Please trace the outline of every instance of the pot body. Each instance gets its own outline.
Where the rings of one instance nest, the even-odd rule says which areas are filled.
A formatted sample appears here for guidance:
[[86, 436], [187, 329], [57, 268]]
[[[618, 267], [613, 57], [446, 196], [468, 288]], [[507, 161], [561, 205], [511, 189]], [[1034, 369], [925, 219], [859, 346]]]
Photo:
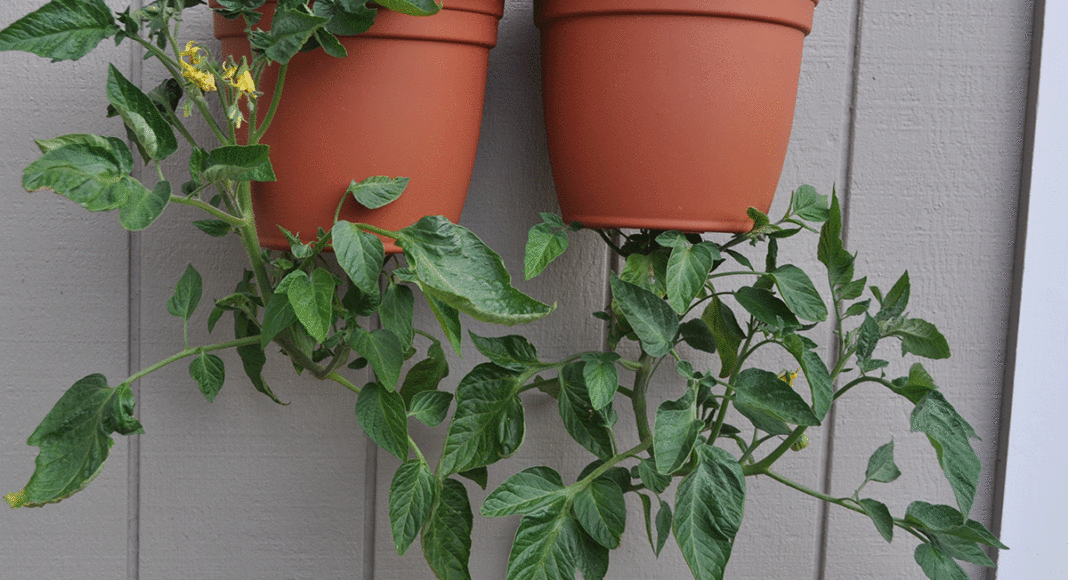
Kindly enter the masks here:
[[[288, 250], [288, 242], [276, 225], [298, 234], [306, 242], [315, 238], [318, 228], [331, 229], [337, 207], [351, 182], [373, 176], [408, 177], [412, 179], [400, 199], [374, 211], [358, 205], [350, 196], [344, 201], [339, 219], [396, 230], [412, 224], [424, 215], [444, 215], [456, 223], [461, 215], [476, 156], [486, 82], [489, 49], [496, 44], [498, 22], [503, 13], [503, 0], [447, 0], [442, 12], [430, 17], [414, 17], [380, 8], [374, 26], [362, 35], [338, 38], [348, 51], [348, 58], [338, 59], [319, 51], [299, 53], [290, 62], [278, 111], [261, 142], [267, 144], [278, 181], [253, 183], [253, 203], [263, 247]], [[222, 42], [223, 54], [249, 55], [243, 19], [229, 20], [215, 14], [216, 35]], [[261, 81], [259, 101], [265, 110], [277, 81], [278, 65], [272, 64]], [[269, 2], [257, 27], [268, 28], [275, 4]], [[387, 252], [399, 252], [390, 240], [385, 240]]]
[[543, 94], [548, 140], [555, 184], [564, 218], [592, 227], [668, 229], [687, 231], [744, 231], [752, 227], [745, 210], [751, 206], [768, 212], [781, 173], [793, 119], [804, 37], [810, 32], [815, 0], [539, 0], [535, 6], [535, 20], [541, 31]]

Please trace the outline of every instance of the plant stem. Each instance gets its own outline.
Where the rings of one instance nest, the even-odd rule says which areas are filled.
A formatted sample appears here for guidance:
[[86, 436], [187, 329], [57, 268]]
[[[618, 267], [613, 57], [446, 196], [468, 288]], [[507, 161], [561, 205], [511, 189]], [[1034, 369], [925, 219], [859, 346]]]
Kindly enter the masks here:
[[347, 388], [357, 394], [361, 393], [361, 389], [337, 373], [335, 372], [330, 372], [325, 378], [333, 381]]
[[767, 456], [753, 465], [743, 468], [748, 476], [750, 471], [754, 474], [765, 471], [799, 440], [807, 428], [807, 426], [797, 426], [791, 433], [781, 444]]
[[201, 200], [193, 198], [175, 196], [171, 198], [171, 202], [189, 206], [196, 207], [227, 223], [232, 226], [239, 226], [244, 223], [242, 219], [229, 214]]
[[641, 441], [652, 441], [652, 431], [649, 424], [647, 406], [647, 393], [656, 360], [643, 351], [638, 361], [640, 366], [635, 376], [631, 398], [638, 434]]
[[277, 110], [280, 101], [288, 67], [288, 63], [279, 65], [280, 66], [272, 97], [272, 100], [267, 113], [259, 127], [252, 127], [248, 137], [248, 145], [252, 145], [257, 144], [269, 127]]
[[128, 384], [133, 382], [144, 376], [156, 371], [174, 362], [190, 356], [203, 353], [260, 343], [260, 335], [256, 335], [212, 345], [187, 348], [150, 366], [144, 368], [124, 380], [122, 384]]

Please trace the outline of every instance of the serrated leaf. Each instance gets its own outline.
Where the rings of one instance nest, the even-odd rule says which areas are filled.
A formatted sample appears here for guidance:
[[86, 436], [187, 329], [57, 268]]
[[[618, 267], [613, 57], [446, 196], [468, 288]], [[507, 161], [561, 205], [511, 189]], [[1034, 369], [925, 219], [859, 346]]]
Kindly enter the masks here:
[[583, 378], [586, 385], [590, 400], [594, 409], [602, 409], [613, 401], [619, 385], [618, 371], [614, 362], [621, 358], [617, 353], [608, 352], [606, 353], [589, 353], [580, 359], [584, 362], [583, 369]]
[[414, 365], [408, 372], [403, 382], [400, 392], [406, 403], [410, 407], [415, 396], [421, 392], [432, 391], [436, 390], [441, 380], [449, 374], [449, 367], [440, 344], [436, 342], [428, 348], [428, 356]]
[[169, 313], [188, 321], [197, 307], [202, 296], [202, 277], [190, 263], [176, 285], [174, 293], [168, 301], [167, 308]]
[[422, 535], [422, 547], [425, 559], [439, 580], [471, 580], [468, 565], [471, 548], [471, 535], [473, 520], [473, 515], [466, 490], [460, 482], [452, 479], [444, 479], [442, 483], [437, 500]]
[[383, 449], [404, 461], [408, 460], [409, 444], [407, 425], [407, 414], [400, 394], [377, 383], [369, 383], [360, 391], [355, 408], [356, 417], [363, 431]]
[[671, 252], [667, 265], [666, 282], [668, 301], [670, 305], [677, 313], [681, 314], [685, 312], [701, 290], [711, 270], [714, 261], [721, 258], [718, 248], [710, 242], [702, 242], [692, 246], [687, 242], [675, 245]]
[[487, 497], [479, 510], [482, 515], [488, 517], [497, 517], [518, 514], [528, 514], [545, 507], [563, 497], [565, 493], [562, 477], [553, 469], [545, 466], [535, 466], [524, 470], [508, 478]]
[[238, 145], [218, 147], [210, 151], [202, 163], [203, 167], [201, 174], [206, 181], [216, 182], [227, 180], [234, 181], [246, 181], [269, 182], [277, 180], [269, 157], [269, 145], [258, 144], [243, 146]]
[[866, 498], [859, 500], [865, 514], [869, 516], [880, 534], [887, 542], [891, 542], [893, 537], [893, 519], [887, 507], [882, 503], [873, 499]]
[[350, 344], [355, 351], [368, 360], [379, 382], [386, 388], [392, 391], [396, 388], [404, 361], [404, 355], [405, 349], [400, 340], [391, 330], [380, 329], [370, 332], [356, 327], [351, 335]]
[[314, 40], [325, 53], [336, 58], [345, 58], [348, 54], [347, 50], [344, 45], [340, 42], [336, 36], [324, 28], [319, 28], [314, 31], [313, 36]]
[[828, 219], [821, 228], [817, 251], [817, 259], [825, 265], [828, 271], [828, 277], [832, 287], [837, 287], [852, 281], [854, 258], [845, 250], [841, 236], [842, 222], [840, 205], [836, 195], [832, 195], [830, 207], [828, 213]]
[[0, 51], [20, 50], [55, 60], [77, 60], [89, 53], [104, 39], [113, 36], [121, 30], [104, 0], [54, 0], [16, 21], [0, 32]]
[[126, 435], [144, 432], [134, 415], [134, 398], [128, 384], [109, 389], [105, 376], [94, 374], [80, 379], [64, 393], [27, 440], [28, 445], [40, 447], [34, 473], [23, 490], [9, 496], [18, 496], [18, 505], [33, 507], [60, 501], [81, 490], [99, 474], [113, 444], [111, 434], [116, 432]]
[[554, 309], [524, 294], [512, 286], [511, 279], [499, 255], [488, 247], [466, 228], [453, 224], [442, 216], [426, 216], [413, 225], [400, 230], [397, 240], [424, 293], [480, 321], [509, 325], [537, 320]]
[[510, 580], [573, 580], [580, 561], [581, 540], [580, 531], [567, 508], [567, 502], [559, 500], [554, 503], [522, 518], [510, 552], [506, 576]]
[[441, 391], [432, 390], [416, 393], [412, 398], [408, 414], [428, 426], [433, 427], [437, 426], [445, 419], [453, 398], [452, 393]]
[[225, 382], [225, 367], [221, 358], [212, 354], [202, 353], [191, 362], [189, 369], [190, 375], [197, 383], [198, 387], [209, 403], [213, 402]]
[[761, 369], [751, 368], [743, 371], [739, 374], [736, 384], [735, 403], [769, 413], [790, 424], [814, 426], [820, 423], [809, 405], [786, 383], [773, 373]]
[[282, 64], [287, 64], [292, 57], [296, 55], [314, 34], [316, 30], [322, 27], [330, 20], [328, 19], [301, 11], [288, 9], [276, 9], [270, 31], [254, 30], [248, 36], [251, 45], [254, 50], [265, 53], [270, 60]]
[[121, 207], [134, 195], [147, 196], [151, 193], [138, 181], [130, 176], [133, 165], [132, 153], [120, 139], [87, 135], [70, 135], [65, 137], [79, 140], [50, 149], [25, 169], [23, 175], [23, 187], [30, 192], [46, 189], [51, 190], [75, 202], [90, 211], [106, 211]]
[[384, 246], [379, 238], [373, 234], [361, 230], [351, 223], [339, 220], [332, 228], [332, 244], [339, 263], [350, 279], [364, 294], [377, 297], [379, 293], [379, 277], [385, 258]]
[[106, 93], [108, 100], [121, 117], [149, 158], [156, 160], [163, 160], [177, 151], [178, 144], [173, 131], [168, 123], [160, 113], [152, 99], [134, 84], [124, 77], [114, 65], [109, 65]]
[[653, 434], [653, 445], [656, 470], [663, 474], [671, 474], [678, 470], [689, 458], [697, 441], [697, 437], [705, 423], [696, 418], [695, 391], [689, 388], [684, 395], [677, 400], [660, 403], [655, 415]]
[[553, 226], [547, 223], [540, 223], [530, 229], [524, 255], [524, 277], [527, 281], [538, 275], [554, 260], [565, 252], [569, 244], [567, 234], [563, 231], [554, 231]]
[[880, 311], [876, 315], [877, 321], [885, 321], [893, 319], [903, 314], [908, 304], [910, 296], [910, 281], [908, 272], [906, 270], [884, 297], [879, 294], [875, 294], [881, 305]]
[[950, 349], [945, 338], [933, 324], [920, 319], [911, 318], [904, 320], [901, 324], [894, 327], [889, 335], [901, 338], [902, 356], [909, 353], [931, 359], [942, 359], [950, 357]]
[[598, 410], [592, 407], [582, 373], [582, 362], [568, 364], [562, 369], [559, 376], [561, 387], [558, 397], [558, 409], [565, 428], [574, 440], [601, 459], [609, 459], [615, 452], [614, 441], [608, 416], [612, 412], [611, 405]]
[[773, 278], [781, 296], [792, 312], [800, 318], [817, 322], [825, 320], [827, 316], [827, 308], [815, 287], [809, 278], [801, 269], [791, 265], [784, 265], [770, 273]]
[[368, 209], [377, 209], [385, 206], [399, 198], [410, 182], [410, 178], [404, 177], [392, 178], [385, 176], [371, 176], [360, 182], [353, 180], [346, 192], [352, 195], [357, 202]]
[[894, 481], [902, 474], [894, 462], [894, 443], [892, 439], [890, 442], [880, 447], [870, 456], [865, 476], [866, 480], [887, 483]]
[[828, 202], [828, 197], [820, 194], [811, 186], [806, 185], [802, 185], [794, 191], [791, 197], [790, 212], [795, 214], [805, 220], [812, 222], [824, 222], [829, 219]]
[[911, 431], [925, 433], [935, 450], [944, 474], [953, 491], [961, 513], [966, 517], [972, 506], [977, 488], [980, 468], [980, 462], [968, 439], [977, 437], [974, 430], [945, 399], [939, 391], [930, 391], [916, 405], [911, 414]]
[[516, 373], [490, 363], [485, 363], [477, 366], [459, 382], [456, 392], [456, 409], [449, 427], [438, 469], [439, 473], [450, 474], [468, 470], [493, 463], [508, 454], [502, 445], [500, 428], [503, 420], [511, 414], [522, 413], [522, 405], [516, 394], [518, 386]]
[[643, 350], [651, 356], [660, 357], [669, 353], [674, 344], [674, 340], [678, 332], [679, 322], [678, 316], [666, 302], [648, 290], [623, 280], [613, 274], [611, 281], [612, 293], [615, 301], [640, 340]]
[[968, 580], [968, 575], [952, 557], [941, 552], [929, 544], [923, 543], [915, 549], [914, 556], [915, 560], [930, 580]]
[[573, 499], [573, 511], [576, 521], [595, 541], [606, 548], [613, 549], [619, 546], [621, 536], [625, 528], [626, 518], [626, 506], [622, 491], [617, 483], [606, 477], [599, 477], [578, 493]]
[[501, 337], [483, 337], [469, 331], [472, 341], [481, 354], [497, 365], [514, 371], [521, 372], [525, 371], [533, 365], [539, 364], [536, 348], [524, 337], [519, 335], [509, 335]]
[[680, 482], [676, 497], [673, 530], [680, 549], [695, 578], [706, 580], [721, 580], [732, 550], [734, 540], [743, 519], [746, 488], [744, 476], [738, 461], [726, 451], [716, 447], [704, 445], [698, 447], [698, 461], [695, 469]]
[[388, 499], [390, 523], [396, 551], [400, 555], [404, 554], [418, 535], [420, 530], [430, 517], [434, 501], [436, 482], [430, 469], [422, 460], [413, 459], [403, 463], [396, 471], [391, 482]]

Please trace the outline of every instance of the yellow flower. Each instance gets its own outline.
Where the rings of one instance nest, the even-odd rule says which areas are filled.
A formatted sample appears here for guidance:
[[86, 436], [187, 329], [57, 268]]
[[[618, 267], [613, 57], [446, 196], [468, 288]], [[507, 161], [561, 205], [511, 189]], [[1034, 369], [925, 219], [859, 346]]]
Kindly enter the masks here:
[[253, 79], [249, 71], [246, 70], [237, 77], [236, 81], [232, 82], [234, 87], [253, 98], [254, 98], [256, 89]]
[[17, 508], [23, 506], [26, 502], [26, 497], [25, 490], [20, 490], [22, 491], [10, 493], [4, 496], [4, 498], [9, 504], [11, 508]]
[[785, 382], [792, 387], [794, 381], [798, 375], [798, 371], [792, 371], [794, 372], [787, 371], [783, 371], [779, 376], [780, 380]]
[[[216, 91], [215, 78], [211, 73], [196, 67], [204, 61], [197, 53], [201, 48], [195, 45], [195, 41], [189, 41], [186, 45], [185, 50], [180, 52], [181, 60], [179, 61], [182, 69], [182, 76], [193, 83], [199, 88], [204, 91]], [[185, 61], [186, 57], [190, 58], [190, 62]]]

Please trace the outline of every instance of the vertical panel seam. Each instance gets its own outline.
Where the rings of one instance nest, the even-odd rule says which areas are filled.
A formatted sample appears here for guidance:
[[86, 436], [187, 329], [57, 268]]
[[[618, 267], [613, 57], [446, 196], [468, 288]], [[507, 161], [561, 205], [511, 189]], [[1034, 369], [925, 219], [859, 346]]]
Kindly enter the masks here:
[[[844, 244], [848, 246], [848, 203], [852, 189], [860, 68], [864, 6], [864, 0], [857, 0], [853, 26], [853, 51], [851, 57], [851, 81], [849, 87], [849, 101], [843, 154], [845, 171], [841, 198], [846, 200], [843, 205], [841, 234]], [[825, 502], [819, 502], [817, 510], [817, 533], [814, 567], [814, 580], [825, 580], [827, 554], [829, 546], [830, 506]], [[837, 418], [836, 408], [833, 404], [824, 421], [825, 429], [822, 452], [824, 457], [820, 479], [821, 492], [830, 496], [833, 478], [834, 446], [835, 427]], [[839, 356], [837, 343], [833, 343], [831, 351], [835, 356]]]
[[[140, 438], [138, 434], [133, 434], [128, 437], [127, 478], [127, 554], [126, 558], [127, 578], [131, 580], [139, 580], [140, 486]], [[140, 344], [141, 308], [141, 237], [139, 232], [127, 231], [128, 245], [127, 266], [128, 270], [128, 354], [127, 369], [130, 376], [139, 370], [141, 362]], [[129, 43], [129, 72], [133, 83], [140, 87], [143, 82], [143, 60], [137, 44]], [[136, 401], [140, 395], [140, 381], [136, 381], [130, 385]], [[141, 0], [131, 0], [131, 9], [136, 10], [141, 8]], [[142, 169], [136, 168], [136, 177], [140, 179], [144, 177]], [[140, 406], [135, 406], [134, 416], [140, 418]]]
[[[378, 464], [377, 460], [378, 452], [378, 445], [360, 428], [365, 442], [364, 483], [364, 534], [362, 550], [363, 580], [374, 580], [377, 544], [377, 506]], [[369, 325], [374, 329], [382, 329], [380, 318], [376, 314]]]

